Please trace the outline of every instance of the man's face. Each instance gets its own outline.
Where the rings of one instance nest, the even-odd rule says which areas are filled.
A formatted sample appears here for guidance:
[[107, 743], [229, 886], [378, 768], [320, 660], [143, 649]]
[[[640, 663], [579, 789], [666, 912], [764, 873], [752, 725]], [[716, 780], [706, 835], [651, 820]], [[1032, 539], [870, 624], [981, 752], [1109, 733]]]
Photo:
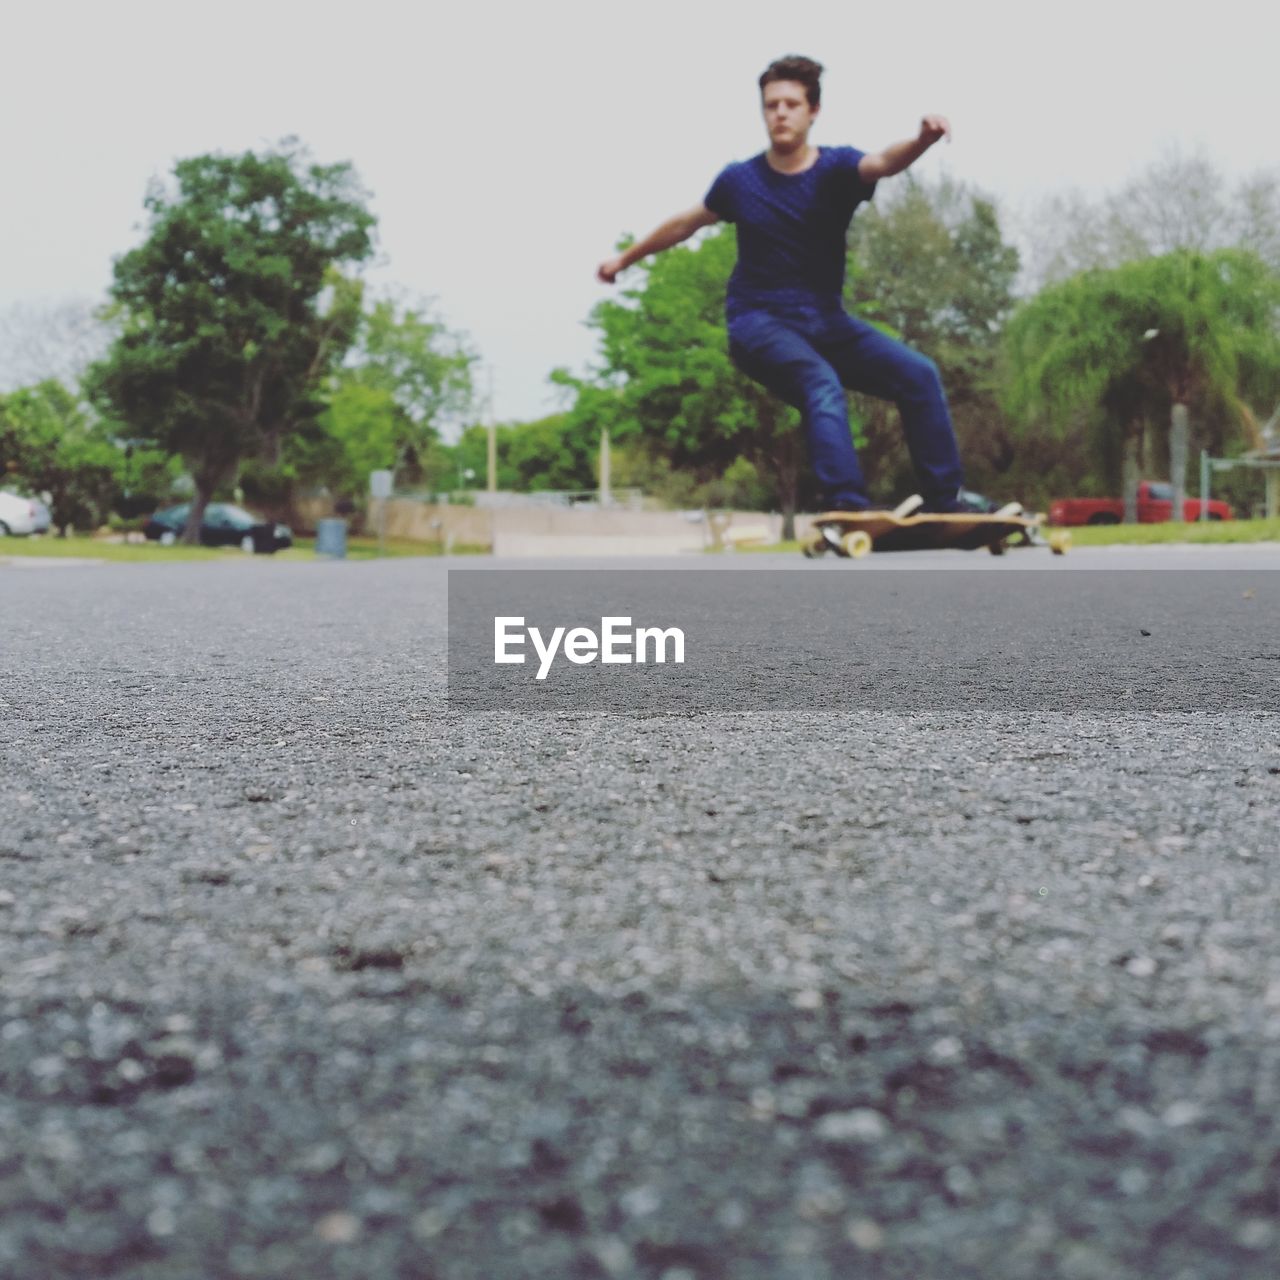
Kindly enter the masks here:
[[766, 84], [762, 96], [764, 118], [772, 145], [779, 150], [788, 151], [806, 144], [809, 131], [819, 110], [810, 106], [804, 84], [791, 81], [777, 81]]

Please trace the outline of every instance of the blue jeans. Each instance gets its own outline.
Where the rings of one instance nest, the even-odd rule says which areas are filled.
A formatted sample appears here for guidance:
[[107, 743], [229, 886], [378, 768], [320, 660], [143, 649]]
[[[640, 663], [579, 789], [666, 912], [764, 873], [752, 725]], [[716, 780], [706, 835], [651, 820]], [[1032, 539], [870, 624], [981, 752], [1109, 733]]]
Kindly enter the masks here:
[[897, 403], [901, 413], [908, 449], [926, 505], [943, 511], [952, 507], [963, 480], [957, 443], [935, 362], [885, 335], [867, 323], [848, 315], [836, 300], [789, 298], [756, 305], [731, 301], [728, 317], [729, 352], [736, 365], [747, 375], [801, 412], [808, 435], [812, 468], [830, 505], [857, 508], [871, 505], [849, 425], [845, 388]]

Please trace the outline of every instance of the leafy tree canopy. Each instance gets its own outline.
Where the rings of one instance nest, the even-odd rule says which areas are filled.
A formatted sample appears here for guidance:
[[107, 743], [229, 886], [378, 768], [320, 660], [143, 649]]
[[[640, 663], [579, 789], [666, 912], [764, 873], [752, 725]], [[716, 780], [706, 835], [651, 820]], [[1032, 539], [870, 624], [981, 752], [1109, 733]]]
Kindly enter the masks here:
[[1184, 251], [1132, 262], [1113, 269], [1088, 271], [1046, 288], [1018, 309], [1005, 331], [1008, 412], [1046, 432], [1071, 432], [1083, 418], [1094, 426], [1090, 447], [1113, 481], [1127, 438], [1141, 435], [1145, 423], [1165, 420], [1174, 405], [1193, 406], [1204, 420], [1204, 444], [1218, 452], [1237, 440], [1238, 408], [1251, 395], [1260, 403], [1273, 402], [1280, 389], [1280, 340], [1276, 331], [1280, 305], [1280, 278], [1253, 254], [1227, 249], [1206, 254]]
[[898, 188], [859, 213], [851, 227], [847, 298], [852, 310], [881, 325], [907, 343], [927, 350], [943, 367], [960, 362], [969, 351], [990, 351], [1015, 300], [1013, 289], [1019, 269], [1018, 249], [1004, 240], [994, 203], [964, 185], [946, 179], [933, 185], [907, 176]]
[[[574, 430], [568, 415], [560, 412], [531, 422], [503, 424], [496, 426], [497, 488], [522, 492], [582, 491], [594, 488], [598, 482], [596, 471], [599, 437], [591, 441], [583, 431]], [[451, 485], [472, 490], [487, 485], [488, 431], [484, 425], [468, 427], [451, 451]]]
[[436, 487], [447, 482], [446, 461], [441, 443], [443, 425], [467, 414], [473, 403], [472, 369], [477, 358], [462, 336], [448, 329], [427, 303], [403, 307], [390, 300], [380, 300], [361, 315], [353, 347], [344, 366], [334, 375], [321, 423], [325, 440], [309, 442], [293, 455], [303, 471], [348, 494], [364, 493], [371, 469], [393, 470], [397, 481]]
[[112, 293], [114, 318], [122, 328], [106, 359], [92, 368], [87, 383], [102, 409], [126, 423], [131, 434], [152, 438], [187, 461], [197, 488], [187, 536], [195, 538], [203, 508], [216, 488], [235, 475], [243, 458], [278, 447], [281, 440], [315, 418], [323, 406], [319, 394], [326, 376], [337, 368], [354, 338], [359, 318], [359, 290], [338, 277], [337, 268], [360, 263], [371, 254], [373, 220], [349, 164], [313, 164], [294, 140], [271, 151], [233, 156], [209, 154], [178, 162], [172, 185], [154, 184], [145, 198], [150, 224], [145, 242], [116, 260]]
[[83, 405], [59, 382], [51, 379], [0, 397], [0, 482], [29, 493], [51, 495], [50, 509], [54, 526], [63, 531], [69, 526], [92, 526], [105, 517], [115, 493], [124, 457], [100, 424], [96, 424]]

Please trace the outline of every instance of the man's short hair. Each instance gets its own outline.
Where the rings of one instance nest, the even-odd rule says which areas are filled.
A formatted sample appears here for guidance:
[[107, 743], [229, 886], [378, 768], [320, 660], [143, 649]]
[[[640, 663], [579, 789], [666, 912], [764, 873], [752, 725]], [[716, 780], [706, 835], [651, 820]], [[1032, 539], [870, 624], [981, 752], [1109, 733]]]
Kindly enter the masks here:
[[762, 94], [766, 84], [781, 81], [797, 82], [804, 85], [808, 102], [811, 108], [817, 108], [820, 102], [821, 92], [820, 78], [824, 69], [821, 64], [809, 58], [797, 55], [789, 55], [772, 62], [759, 78], [759, 87]]

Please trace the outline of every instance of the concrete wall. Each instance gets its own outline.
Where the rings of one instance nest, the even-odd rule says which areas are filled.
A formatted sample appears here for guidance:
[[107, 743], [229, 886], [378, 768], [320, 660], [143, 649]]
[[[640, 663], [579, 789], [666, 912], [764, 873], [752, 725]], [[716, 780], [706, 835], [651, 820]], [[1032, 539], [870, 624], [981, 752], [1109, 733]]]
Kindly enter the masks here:
[[[583, 507], [503, 507], [489, 508], [427, 504], [408, 499], [388, 499], [386, 506], [387, 537], [448, 546], [465, 544], [488, 547], [500, 557], [626, 555], [703, 552], [713, 541], [706, 520], [692, 521], [680, 512], [653, 512]], [[754, 511], [718, 514], [717, 523], [724, 522], [723, 540], [775, 541], [781, 537], [782, 517]], [[305, 499], [297, 505], [302, 527], [314, 527], [315, 521], [334, 514], [326, 499]], [[364, 533], [373, 534], [378, 528], [375, 503], [365, 520]], [[808, 527], [804, 517], [797, 517], [798, 532]]]
[[[386, 535], [391, 538], [428, 543], [455, 543], [490, 547], [492, 543], [492, 512], [468, 506], [427, 504], [408, 499], [391, 499], [386, 502]], [[308, 498], [296, 502], [297, 519], [302, 529], [314, 529], [317, 520], [334, 516], [331, 500], [325, 498]], [[372, 503], [363, 519], [353, 517], [352, 530], [371, 536], [378, 532], [377, 503]]]

